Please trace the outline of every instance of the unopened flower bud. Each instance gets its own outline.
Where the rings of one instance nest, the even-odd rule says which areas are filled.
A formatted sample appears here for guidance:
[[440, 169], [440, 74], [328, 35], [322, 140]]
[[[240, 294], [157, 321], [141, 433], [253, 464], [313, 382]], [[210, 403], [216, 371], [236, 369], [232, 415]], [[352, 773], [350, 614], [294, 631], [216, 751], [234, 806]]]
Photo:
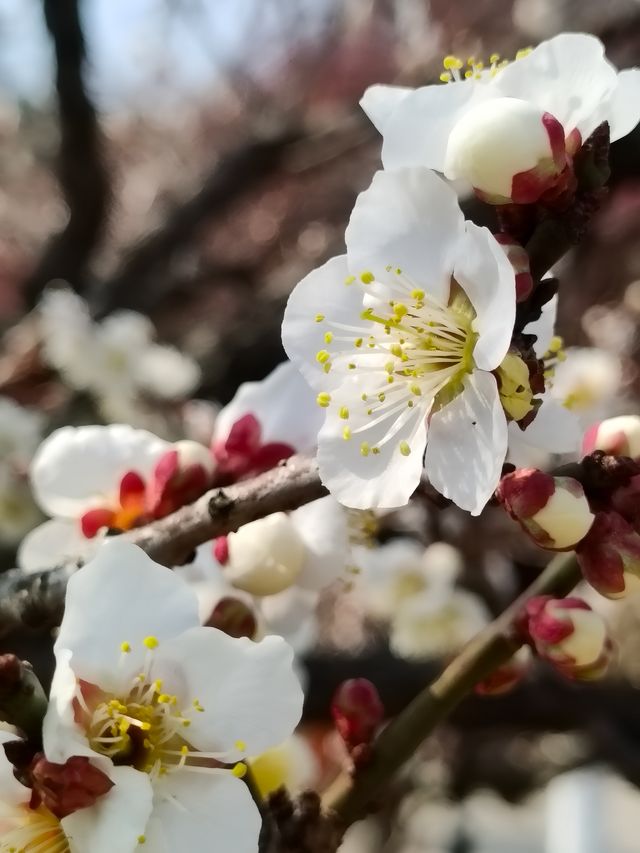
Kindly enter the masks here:
[[569, 550], [575, 547], [587, 534], [593, 522], [594, 517], [581, 484], [571, 477], [554, 477], [536, 469], [521, 469], [503, 477], [497, 491], [497, 496], [511, 516], [516, 520], [538, 545], [549, 550]]
[[618, 512], [598, 512], [589, 533], [576, 550], [577, 557], [585, 579], [601, 594], [612, 599], [621, 598], [637, 585], [640, 579], [640, 535]]
[[508, 234], [503, 231], [494, 235], [496, 240], [503, 248], [513, 268], [515, 274], [516, 296], [516, 301], [521, 302], [527, 299], [530, 295], [533, 289], [534, 284], [530, 269], [529, 257], [524, 247]]
[[210, 484], [214, 470], [214, 461], [208, 448], [194, 441], [181, 439], [160, 457], [155, 467], [148, 487], [147, 500], [149, 509], [157, 519], [163, 517], [200, 497]]
[[344, 681], [338, 688], [332, 700], [331, 711], [335, 726], [350, 752], [360, 746], [371, 743], [384, 718], [384, 708], [377, 690], [373, 683], [366, 679], [358, 678]]
[[522, 646], [506, 663], [499, 667], [484, 679], [476, 684], [474, 690], [477, 695], [488, 696], [496, 696], [505, 694], [512, 690], [522, 679], [526, 673], [531, 663], [531, 650], [526, 646]]
[[539, 655], [549, 661], [564, 674], [572, 678], [595, 677], [595, 672], [604, 672], [609, 656], [610, 644], [608, 640], [606, 626], [601, 616], [593, 611], [586, 602], [578, 598], [553, 599], [550, 595], [531, 598], [526, 607], [526, 629], [529, 637]]
[[250, 606], [241, 600], [226, 595], [218, 601], [206, 622], [206, 627], [214, 627], [235, 638], [244, 637], [255, 639], [257, 632], [257, 618]]
[[445, 175], [451, 179], [465, 179], [470, 182], [479, 196], [489, 203], [502, 204], [511, 202], [519, 204], [535, 203], [547, 191], [555, 187], [567, 164], [564, 131], [561, 124], [551, 115], [529, 102], [514, 98], [497, 98], [481, 103], [466, 111], [452, 129], [448, 142], [445, 164]]
[[83, 756], [73, 756], [63, 764], [52, 763], [40, 754], [34, 758], [30, 771], [33, 791], [32, 798], [32, 807], [42, 804], [57, 817], [61, 819], [81, 809], [94, 805], [98, 799], [109, 791], [114, 784], [106, 774], [90, 763], [88, 758]]
[[582, 451], [586, 455], [596, 450], [601, 450], [608, 454], [631, 457], [635, 459], [640, 458], [640, 417], [633, 415], [625, 415], [607, 419], [590, 427], [584, 435]]
[[275, 513], [264, 518], [243, 525], [237, 532], [229, 534], [227, 539], [228, 551], [228, 560], [225, 566], [225, 575], [233, 586], [257, 596], [273, 595], [290, 587], [296, 580], [302, 568], [305, 556], [305, 545], [293, 522], [285, 513]]

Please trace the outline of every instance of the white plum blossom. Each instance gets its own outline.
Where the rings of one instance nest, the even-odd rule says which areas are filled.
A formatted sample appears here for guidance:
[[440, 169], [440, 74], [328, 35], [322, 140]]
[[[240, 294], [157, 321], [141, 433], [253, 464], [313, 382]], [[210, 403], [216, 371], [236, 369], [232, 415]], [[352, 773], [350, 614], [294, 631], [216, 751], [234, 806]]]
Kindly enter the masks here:
[[[197, 596], [170, 570], [155, 563], [137, 547], [117, 540], [107, 542], [94, 559], [69, 579], [65, 613], [55, 645], [56, 669], [43, 730], [46, 759], [61, 764], [74, 755], [85, 756], [116, 784], [99, 802], [69, 816], [70, 830], [107, 836], [109, 841], [87, 843], [84, 849], [96, 853], [145, 851], [161, 853], [168, 849], [198, 850], [223, 845], [227, 853], [247, 853], [257, 848], [261, 816], [243, 779], [246, 756], [256, 756], [285, 740], [293, 731], [302, 711], [302, 691], [292, 668], [293, 653], [282, 639], [270, 636], [259, 643], [232, 638], [215, 629], [199, 626]], [[117, 812], [109, 808], [111, 795], [119, 790], [128, 796]]]
[[144, 395], [161, 400], [181, 400], [192, 392], [200, 380], [200, 371], [196, 363], [173, 347], [157, 344], [154, 339], [155, 331], [149, 319], [134, 311], [117, 311], [100, 322], [92, 321], [85, 300], [67, 289], [54, 289], [45, 293], [39, 305], [40, 330], [45, 361], [58, 371], [72, 388], [93, 393], [107, 416], [118, 419], [125, 414], [144, 417], [139, 398]]
[[383, 137], [382, 160], [386, 169], [410, 166], [425, 166], [453, 179], [466, 179], [486, 201], [528, 203], [537, 200], [544, 191], [556, 188], [577, 148], [604, 120], [609, 122], [612, 142], [628, 134], [640, 120], [640, 68], [619, 71], [605, 58], [603, 44], [594, 36], [581, 33], [563, 33], [543, 42], [531, 51], [519, 51], [516, 61], [509, 63], [493, 54], [487, 67], [471, 60], [465, 71], [464, 63], [455, 57], [446, 57], [442, 83], [414, 89], [376, 85], [367, 90], [360, 104]]
[[24, 571], [33, 571], [48, 568], [66, 557], [82, 557], [95, 550], [99, 530], [109, 527], [123, 531], [134, 526], [145, 511], [145, 489], [158, 461], [172, 448], [171, 444], [148, 432], [120, 424], [105, 426], [64, 427], [55, 431], [43, 442], [33, 458], [30, 469], [30, 480], [36, 502], [51, 518], [27, 535], [19, 549], [18, 562]]
[[315, 396], [294, 365], [286, 361], [278, 366], [263, 380], [241, 384], [233, 398], [220, 412], [213, 426], [212, 450], [217, 463], [219, 474], [233, 480], [260, 473], [295, 453], [310, 453], [315, 450], [318, 434], [323, 418], [315, 403]]
[[322, 480], [339, 501], [354, 508], [396, 507], [407, 503], [424, 471], [436, 489], [473, 514], [479, 514], [497, 485], [507, 449], [507, 420], [493, 372], [498, 368], [509, 350], [515, 317], [514, 272], [503, 251], [488, 230], [465, 221], [453, 190], [432, 172], [419, 167], [375, 174], [371, 186], [358, 197], [346, 234], [347, 254], [330, 260], [301, 281], [290, 295], [282, 330], [285, 349], [317, 393], [317, 403], [327, 411], [318, 439], [318, 458]]
[[474, 594], [455, 585], [463, 565], [462, 556], [454, 546], [444, 542], [434, 542], [425, 549], [414, 540], [398, 537], [360, 557], [363, 567], [363, 590], [368, 609], [372, 616], [388, 624], [390, 649], [398, 656], [409, 659], [436, 657], [456, 651], [488, 623], [490, 615], [482, 600]]

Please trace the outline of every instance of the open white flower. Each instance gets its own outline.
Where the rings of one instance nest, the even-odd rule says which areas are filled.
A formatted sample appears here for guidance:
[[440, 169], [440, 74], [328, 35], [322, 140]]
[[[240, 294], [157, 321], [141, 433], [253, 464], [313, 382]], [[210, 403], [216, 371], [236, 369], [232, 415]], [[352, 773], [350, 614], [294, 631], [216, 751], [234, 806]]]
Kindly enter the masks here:
[[115, 782], [114, 789], [128, 789], [129, 802], [115, 815], [100, 802], [70, 816], [78, 824], [107, 828], [114, 833], [109, 846], [89, 845], [90, 853], [129, 853], [144, 844], [143, 850], [158, 853], [171, 849], [201, 850], [212, 844], [232, 853], [256, 850], [261, 818], [242, 777], [247, 768], [240, 759], [261, 753], [289, 737], [300, 717], [303, 695], [292, 669], [292, 651], [280, 638], [269, 637], [258, 643], [245, 639], [233, 639], [212, 628], [200, 627], [196, 595], [171, 571], [153, 562], [138, 547], [114, 540], [105, 544], [96, 557], [69, 580], [65, 613], [55, 646], [56, 664], [49, 709], [44, 722], [44, 751], [48, 760], [61, 763], [75, 755], [86, 756]]
[[134, 399], [141, 394], [148, 394], [156, 398], [172, 400], [183, 398], [191, 392], [199, 382], [200, 372], [195, 362], [172, 347], [158, 344], [154, 339], [155, 331], [153, 325], [144, 315], [131, 311], [115, 312], [100, 323], [92, 321], [85, 302], [71, 291], [62, 289], [45, 292], [39, 307], [44, 356], [49, 363], [62, 374], [71, 387], [81, 390], [88, 390], [107, 403], [107, 409]]
[[640, 120], [640, 69], [634, 68], [618, 72], [605, 57], [602, 43], [594, 36], [578, 33], [564, 33], [542, 43], [532, 51], [521, 51], [514, 63], [501, 62], [494, 54], [487, 69], [473, 60], [465, 71], [463, 62], [454, 57], [446, 57], [444, 79], [451, 82], [412, 89], [376, 85], [367, 90], [361, 102], [364, 110], [383, 136], [382, 160], [385, 168], [422, 165], [443, 173], [450, 179], [466, 178], [488, 201], [529, 203], [554, 186], [578, 146], [605, 120], [609, 122], [612, 142], [628, 134]]
[[315, 449], [318, 432], [322, 423], [322, 416], [315, 403], [315, 396], [294, 365], [286, 361], [278, 366], [263, 380], [241, 384], [230, 403], [222, 409], [215, 421], [211, 448], [217, 461], [219, 475], [228, 479], [237, 479], [257, 474], [274, 466], [281, 460], [295, 453], [310, 453]]
[[318, 459], [323, 482], [340, 502], [355, 508], [392, 507], [405, 504], [419, 483], [423, 468], [437, 490], [474, 514], [480, 513], [498, 483], [507, 444], [507, 423], [493, 372], [501, 363], [510, 346], [515, 314], [515, 290], [513, 269], [490, 232], [465, 221], [453, 190], [431, 171], [418, 168], [376, 173], [369, 189], [359, 195], [346, 234], [347, 254], [334, 258], [299, 282], [289, 299], [283, 325], [284, 348], [318, 394], [318, 404], [326, 409], [326, 419], [319, 435]]
[[95, 537], [99, 530], [109, 528], [124, 530], [133, 527], [146, 510], [145, 499], [146, 484], [161, 456], [171, 449], [171, 444], [147, 432], [124, 425], [64, 427], [54, 432], [42, 443], [31, 464], [30, 477], [34, 496], [40, 508], [52, 518], [33, 530], [23, 541], [18, 556], [19, 565], [26, 571], [34, 571], [51, 567], [57, 560], [89, 554], [96, 546]]

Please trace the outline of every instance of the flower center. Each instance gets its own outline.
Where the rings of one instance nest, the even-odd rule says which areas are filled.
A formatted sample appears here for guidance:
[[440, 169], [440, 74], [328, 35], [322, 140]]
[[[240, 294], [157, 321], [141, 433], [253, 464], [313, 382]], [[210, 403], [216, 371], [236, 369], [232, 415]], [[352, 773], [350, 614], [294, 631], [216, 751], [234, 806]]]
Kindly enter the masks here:
[[[317, 322], [326, 324], [332, 331], [324, 333], [324, 341], [340, 347], [334, 359], [326, 348], [317, 352], [316, 360], [327, 374], [332, 368], [356, 370], [361, 374], [371, 373], [380, 378], [379, 385], [360, 397], [366, 417], [360, 425], [352, 429], [347, 423], [342, 438], [347, 439], [393, 417], [394, 422], [374, 448], [362, 441], [361, 452], [363, 456], [379, 453], [381, 446], [390, 440], [404, 424], [416, 404], [435, 410], [447, 404], [462, 390], [462, 377], [473, 370], [473, 352], [477, 338], [472, 326], [475, 314], [464, 294], [453, 281], [454, 297], [445, 305], [415, 285], [401, 269], [388, 266], [386, 271], [393, 274], [392, 285], [378, 283], [371, 272], [363, 272], [358, 279], [366, 290], [360, 317], [366, 326], [350, 326], [326, 320], [322, 314], [316, 317]], [[331, 395], [324, 392], [318, 395], [317, 402], [322, 408], [331, 405]], [[408, 441], [401, 441], [398, 445], [403, 456], [411, 453]], [[339, 417], [348, 422], [351, 414], [346, 406], [339, 408]], [[349, 276], [344, 283], [350, 287], [357, 283], [355, 276]], [[386, 299], [376, 293], [399, 295], [401, 299]]]
[[0, 853], [69, 853], [69, 845], [66, 837], [57, 818], [45, 807], [41, 806], [36, 809], [19, 809], [20, 815], [17, 821], [18, 825], [7, 832], [3, 832], [3, 836], [0, 842]]
[[[205, 710], [196, 697], [186, 707], [179, 701], [178, 696], [164, 691], [162, 679], [152, 679], [149, 670], [158, 640], [154, 637], [147, 637], [144, 642], [148, 652], [144, 671], [133, 678], [129, 690], [121, 696], [106, 695], [96, 688], [92, 699], [92, 685], [84, 690], [80, 688], [76, 695], [78, 716], [86, 732], [89, 744], [93, 750], [108, 757], [117, 765], [127, 765], [156, 777], [172, 771], [183, 769], [205, 772], [223, 767], [229, 757], [222, 753], [207, 753], [194, 750], [185, 738], [185, 734], [191, 724], [191, 715]], [[233, 774], [241, 777], [246, 771], [245, 764], [237, 763], [232, 769]], [[122, 655], [127, 655], [132, 649], [125, 641], [121, 646]], [[235, 749], [244, 752], [245, 744], [236, 742]]]
[[[447, 55], [443, 60], [443, 71], [440, 75], [440, 81], [447, 83], [452, 82], [457, 82], [463, 79], [480, 79], [486, 74], [491, 77], [495, 77], [499, 71], [508, 65], [510, 61], [506, 59], [502, 59], [498, 53], [492, 53], [487, 64], [481, 60], [477, 60], [475, 56], [471, 56], [465, 61], [454, 55]], [[524, 58], [532, 52], [532, 48], [526, 48], [517, 51], [514, 61]]]

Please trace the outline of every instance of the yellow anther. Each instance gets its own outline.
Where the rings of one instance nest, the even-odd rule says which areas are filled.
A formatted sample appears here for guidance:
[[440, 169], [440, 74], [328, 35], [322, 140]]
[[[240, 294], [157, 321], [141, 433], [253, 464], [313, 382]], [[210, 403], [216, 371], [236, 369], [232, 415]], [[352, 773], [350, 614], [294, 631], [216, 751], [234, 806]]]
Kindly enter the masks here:
[[440, 82], [447, 83], [452, 80], [451, 74], [447, 71], [443, 72], [439, 75]]
[[402, 347], [398, 344], [393, 344], [390, 348], [390, 352], [397, 357], [401, 358], [403, 355], [403, 351]]
[[383, 391], [378, 394], [378, 399], [380, 402], [384, 402], [386, 398], [386, 396]]
[[234, 776], [240, 779], [244, 777], [247, 772], [247, 765], [241, 762], [239, 762], [233, 767], [232, 772]]
[[362, 338], [356, 338], [354, 342], [355, 347], [359, 348], [362, 346], [363, 340]]
[[348, 425], [343, 428], [343, 432], [342, 434], [345, 441], [351, 439], [352, 433], [351, 429]]
[[489, 62], [492, 64], [496, 63], [499, 61], [500, 57], [501, 56], [497, 53], [492, 53], [489, 58]]
[[324, 341], [326, 344], [330, 344], [332, 342], [333, 338], [333, 333], [329, 331], [324, 334]]
[[189, 749], [187, 745], [182, 745], [180, 749], [180, 751], [182, 755], [186, 755], [189, 753]]
[[411, 392], [415, 395], [420, 396], [422, 393], [420, 386], [416, 383], [412, 383], [409, 387]]
[[183, 719], [181, 725], [186, 728], [190, 726], [191, 725], [191, 721], [187, 719]]
[[375, 278], [372, 272], [369, 271], [365, 271], [360, 275], [360, 279], [363, 284], [368, 284], [374, 282]]
[[138, 844], [144, 844], [146, 841], [146, 836], [142, 834], [137, 837], [137, 840]]
[[349, 411], [348, 407], [344, 406], [342, 406], [339, 410], [339, 416], [340, 418], [345, 420], [349, 418]]
[[350, 275], [346, 277], [344, 281], [345, 285], [350, 285], [354, 283], [356, 279], [354, 275]]
[[563, 345], [563, 338], [559, 336], [554, 336], [551, 340], [548, 348], [550, 353], [558, 353], [562, 349]]
[[318, 313], [315, 317], [315, 321], [316, 323], [320, 323], [324, 321], [325, 317], [325, 315]]
[[148, 636], [143, 640], [143, 644], [147, 649], [152, 650], [158, 647], [159, 643], [158, 639], [154, 636]]
[[237, 750], [241, 752], [245, 752], [247, 748], [246, 744], [245, 742], [241, 740], [237, 740], [234, 745]]
[[413, 400], [409, 400], [407, 403], [407, 405], [409, 408], [413, 408], [414, 406], [414, 402]]
[[395, 368], [394, 363], [390, 361], [385, 364], [385, 369], [388, 374], [392, 374], [394, 372]]
[[201, 704], [198, 699], [194, 699], [192, 703], [193, 706], [196, 711], [200, 712], [204, 712], [204, 708]]
[[400, 318], [406, 315], [408, 312], [407, 306], [402, 303], [396, 303], [394, 306], [393, 311], [396, 317]]
[[316, 354], [316, 361], [321, 364], [324, 364], [329, 361], [330, 357], [330, 353], [326, 350], [319, 350]]
[[414, 289], [411, 293], [412, 298], [416, 300], [423, 300], [425, 296], [425, 292], [423, 290], [419, 289]]
[[468, 79], [474, 76], [474, 74], [473, 70], [469, 69], [465, 71], [464, 75], [466, 79]]
[[321, 407], [326, 408], [330, 405], [331, 399], [331, 395], [326, 392], [322, 392], [317, 395], [316, 400], [317, 404]]
[[160, 694], [157, 699], [158, 703], [163, 704], [174, 704], [176, 701], [176, 697], [172, 696], [168, 694]]
[[361, 455], [365, 457], [369, 455], [370, 449], [370, 445], [366, 442], [362, 442], [360, 446], [360, 451]]
[[348, 368], [349, 370], [353, 370], [356, 369], [356, 364], [352, 362], [348, 363]]
[[517, 51], [515, 58], [517, 60], [521, 59], [527, 56], [532, 52], [532, 48], [528, 46], [528, 48], [521, 49]]
[[331, 368], [331, 362], [328, 362], [323, 365], [323, 372], [327, 374], [330, 372]]
[[362, 393], [361, 396], [362, 401], [365, 402], [366, 402], [368, 398], [366, 393]]
[[406, 441], [402, 441], [399, 443], [399, 447], [400, 453], [404, 456], [409, 456], [411, 452], [411, 449], [409, 445]]
[[375, 456], [376, 455], [380, 454], [380, 450], [378, 447], [374, 447], [372, 448], [372, 452]]
[[127, 653], [131, 652], [131, 647], [130, 643], [125, 641], [121, 643], [120, 648], [121, 652], [126, 654]]
[[463, 67], [463, 62], [457, 57], [453, 55], [447, 55], [443, 60], [443, 67], [448, 70], [459, 69]]

